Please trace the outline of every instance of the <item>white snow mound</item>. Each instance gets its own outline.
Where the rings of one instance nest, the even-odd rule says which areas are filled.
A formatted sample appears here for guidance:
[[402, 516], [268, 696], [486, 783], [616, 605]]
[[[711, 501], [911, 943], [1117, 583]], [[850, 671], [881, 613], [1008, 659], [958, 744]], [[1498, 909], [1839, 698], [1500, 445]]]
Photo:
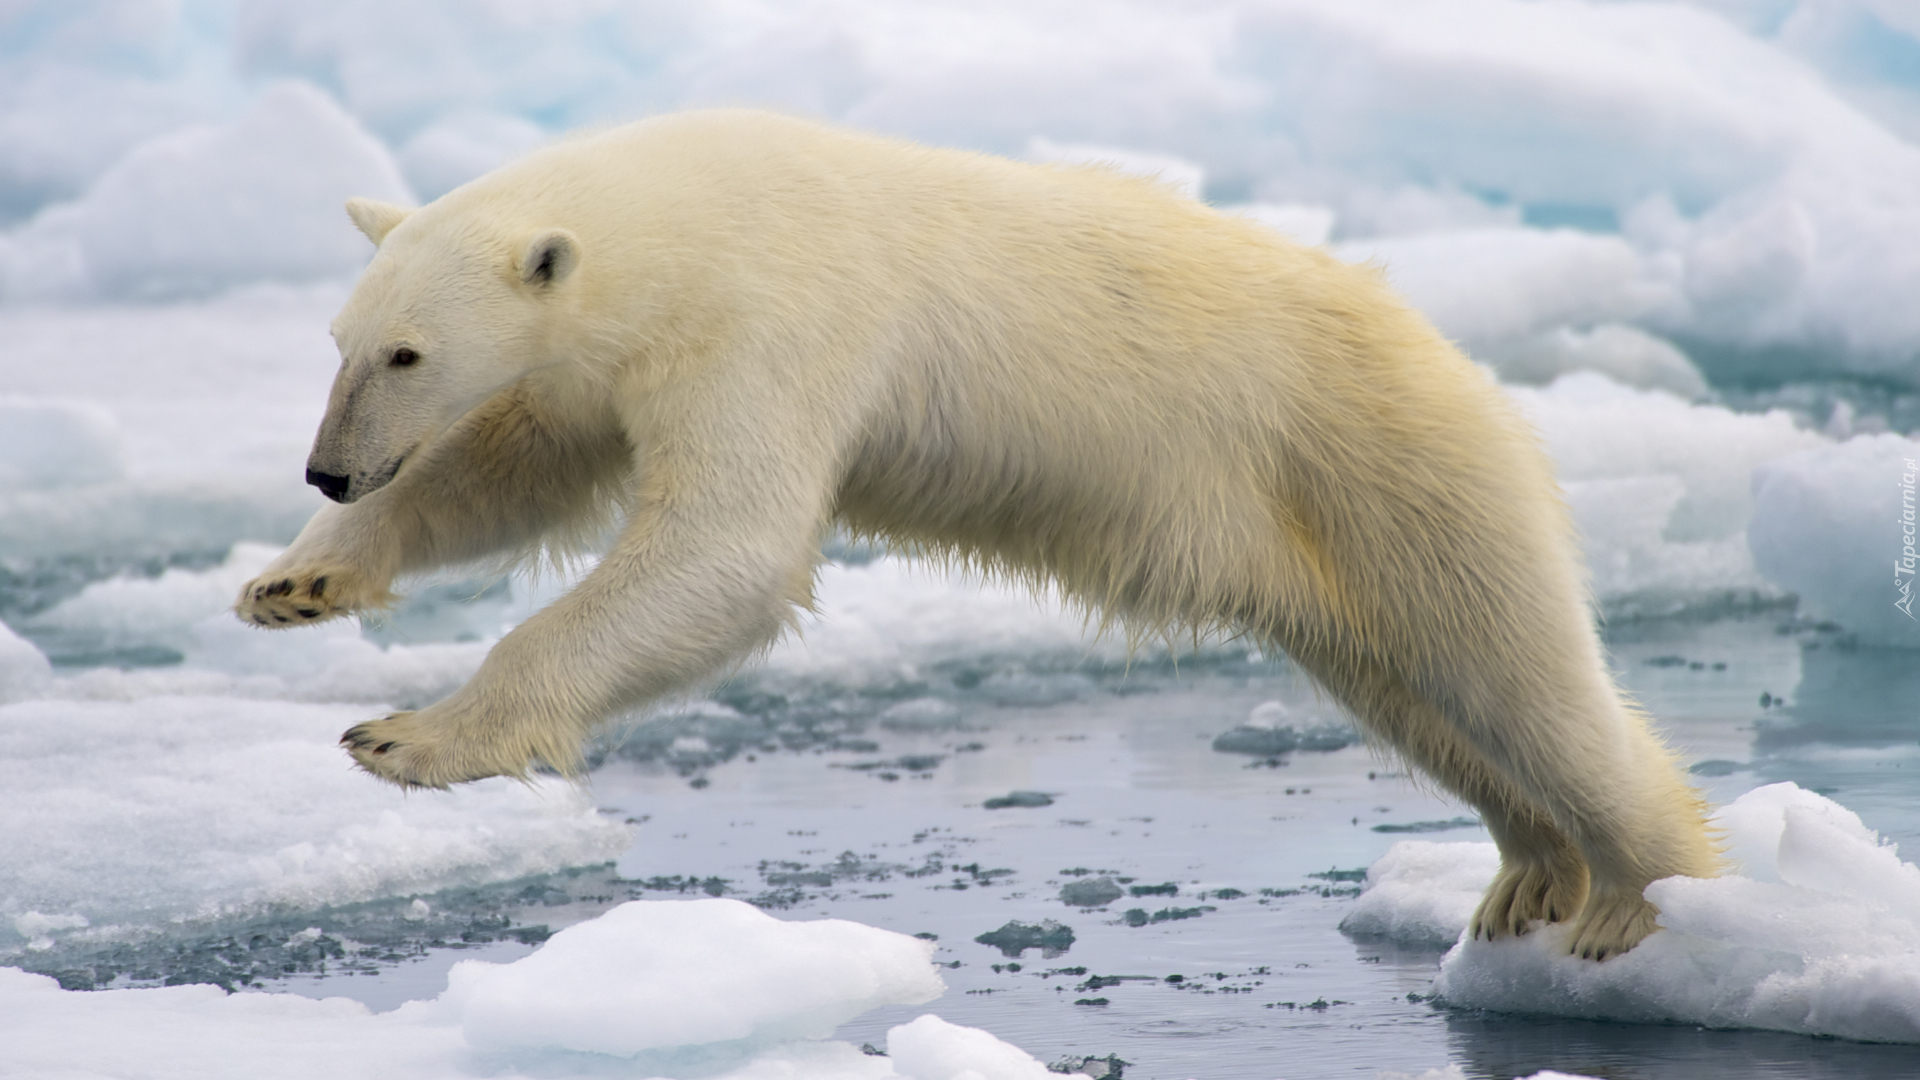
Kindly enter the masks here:
[[1450, 930], [1458, 941], [1444, 959], [1434, 989], [1450, 1005], [1491, 1010], [1637, 1022], [1687, 1023], [1719, 1028], [1754, 1028], [1882, 1042], [1920, 1043], [1920, 868], [1903, 861], [1849, 810], [1790, 782], [1752, 790], [1714, 815], [1713, 824], [1724, 832], [1736, 871], [1718, 879], [1669, 878], [1650, 885], [1646, 895], [1661, 908], [1660, 930], [1627, 954], [1597, 964], [1566, 955], [1569, 924], [1544, 927], [1522, 938], [1490, 942], [1464, 939], [1465, 922], [1496, 867], [1489, 845], [1402, 842], [1370, 869], [1367, 891], [1344, 927], [1425, 945]]
[[669, 1047], [743, 1041], [761, 1043], [828, 1036], [838, 1025], [883, 1005], [924, 1003], [946, 989], [931, 965], [932, 943], [840, 919], [785, 923], [740, 900], [710, 899], [695, 901], [632, 901], [595, 919], [560, 931], [533, 955], [507, 965], [465, 960], [450, 973], [449, 993], [462, 1001], [464, 1035], [471, 1045], [500, 1049], [554, 1047], [625, 1056]]

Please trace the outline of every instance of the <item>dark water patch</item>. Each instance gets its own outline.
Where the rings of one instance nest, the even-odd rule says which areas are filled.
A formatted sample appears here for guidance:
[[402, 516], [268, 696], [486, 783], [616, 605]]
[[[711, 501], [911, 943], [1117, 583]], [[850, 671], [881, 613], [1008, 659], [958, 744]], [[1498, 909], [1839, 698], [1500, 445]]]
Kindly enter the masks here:
[[1054, 797], [1047, 793], [1016, 790], [1007, 795], [988, 798], [981, 804], [984, 809], [993, 810], [1011, 808], [1039, 808], [1053, 805]]
[[1126, 891], [1110, 877], [1102, 876], [1071, 882], [1061, 888], [1060, 899], [1071, 906], [1090, 908], [1103, 907], [1124, 896]]
[[1217, 909], [1209, 904], [1190, 908], [1164, 908], [1151, 913], [1142, 908], [1133, 908], [1126, 911], [1120, 921], [1129, 927], [1139, 927], [1166, 922], [1198, 918]]
[[593, 917], [619, 903], [644, 896], [644, 885], [619, 880], [608, 863], [485, 886], [452, 888], [428, 894], [301, 911], [273, 911], [254, 916], [201, 922], [128, 940], [93, 940], [83, 935], [67, 936], [48, 949], [2, 958], [6, 964], [55, 978], [65, 989], [84, 990], [206, 983], [233, 991], [299, 975], [369, 974], [444, 950], [462, 950], [507, 941], [531, 945], [545, 941], [556, 928]]
[[998, 929], [975, 937], [974, 942], [999, 949], [1004, 956], [1019, 959], [1026, 949], [1039, 948], [1045, 958], [1052, 959], [1067, 952], [1076, 940], [1072, 928], [1048, 918], [1036, 924], [1009, 921]]
[[1378, 833], [1400, 834], [1420, 834], [1450, 831], [1460, 829], [1481, 827], [1481, 822], [1476, 818], [1461, 816], [1449, 819], [1420, 821], [1408, 823], [1383, 823], [1372, 826], [1371, 831]]

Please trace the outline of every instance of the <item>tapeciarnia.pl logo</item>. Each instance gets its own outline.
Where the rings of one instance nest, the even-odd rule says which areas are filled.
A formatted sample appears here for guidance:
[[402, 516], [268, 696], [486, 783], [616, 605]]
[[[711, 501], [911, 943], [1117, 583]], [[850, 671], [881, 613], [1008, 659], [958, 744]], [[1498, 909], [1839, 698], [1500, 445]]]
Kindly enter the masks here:
[[1894, 561], [1896, 591], [1898, 596], [1893, 605], [1911, 619], [1916, 618], [1912, 609], [1913, 599], [1912, 589], [1916, 566], [1916, 534], [1915, 479], [1920, 470], [1914, 459], [1903, 459], [1905, 470], [1901, 477], [1902, 511], [1899, 523], [1902, 529], [1902, 556]]

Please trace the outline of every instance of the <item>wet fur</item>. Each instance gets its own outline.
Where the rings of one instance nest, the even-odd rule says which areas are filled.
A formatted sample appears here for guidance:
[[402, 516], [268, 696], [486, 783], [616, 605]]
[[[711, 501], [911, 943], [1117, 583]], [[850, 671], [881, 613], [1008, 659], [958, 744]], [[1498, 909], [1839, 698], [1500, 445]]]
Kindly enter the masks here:
[[[583, 535], [614, 512], [625, 522], [599, 566], [573, 591], [502, 639], [469, 684], [438, 705], [357, 726], [343, 740], [367, 770], [403, 785], [437, 786], [549, 764], [574, 770], [583, 740], [610, 714], [692, 686], [775, 638], [810, 593], [819, 536], [832, 524], [1032, 583], [1052, 583], [1130, 633], [1243, 632], [1285, 650], [1380, 740], [1479, 811], [1502, 848], [1503, 869], [1472, 923], [1477, 936], [1523, 934], [1535, 921], [1577, 918], [1573, 951], [1597, 959], [1630, 948], [1655, 927], [1642, 888], [1662, 876], [1716, 872], [1698, 798], [1608, 675], [1593, 628], [1578, 551], [1545, 454], [1499, 390], [1375, 275], [1137, 179], [915, 147], [759, 113], [724, 111], [668, 116], [544, 150], [413, 213], [365, 206], [355, 215], [382, 249], [336, 328], [349, 358], [405, 334], [451, 337], [524, 375], [434, 439], [385, 486], [323, 513], [239, 603], [243, 617], [289, 617], [270, 592], [327, 578], [325, 617], [382, 602], [396, 575]], [[537, 285], [513, 263], [542, 228], [578, 238], [578, 271]], [[337, 413], [342, 453], [391, 458], [400, 421]], [[471, 298], [443, 283], [465, 273]]]

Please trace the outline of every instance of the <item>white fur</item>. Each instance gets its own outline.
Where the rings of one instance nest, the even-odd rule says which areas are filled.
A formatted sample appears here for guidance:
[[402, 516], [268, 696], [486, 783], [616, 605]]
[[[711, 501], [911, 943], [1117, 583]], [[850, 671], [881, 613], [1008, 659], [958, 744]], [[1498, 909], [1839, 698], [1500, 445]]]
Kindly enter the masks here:
[[582, 740], [610, 714], [705, 680], [778, 634], [809, 591], [819, 538], [831, 523], [1028, 580], [1050, 579], [1130, 632], [1225, 628], [1281, 646], [1381, 739], [1480, 810], [1503, 851], [1503, 869], [1475, 921], [1476, 933], [1524, 933], [1532, 920], [1580, 917], [1574, 950], [1595, 957], [1627, 949], [1655, 927], [1642, 887], [1661, 876], [1715, 872], [1696, 797], [1605, 671], [1570, 530], [1546, 458], [1498, 390], [1369, 272], [1153, 185], [1096, 169], [1039, 167], [904, 144], [749, 111], [670, 115], [546, 149], [412, 212], [359, 202], [352, 215], [380, 250], [334, 328], [345, 359], [310, 466], [351, 484], [237, 605], [263, 626], [310, 621], [385, 602], [396, 574], [571, 539], [613, 516], [624, 523], [602, 562], [576, 589], [502, 639], [469, 685], [433, 707], [356, 726], [344, 740], [364, 768], [400, 784], [437, 786], [549, 764], [575, 769]]

